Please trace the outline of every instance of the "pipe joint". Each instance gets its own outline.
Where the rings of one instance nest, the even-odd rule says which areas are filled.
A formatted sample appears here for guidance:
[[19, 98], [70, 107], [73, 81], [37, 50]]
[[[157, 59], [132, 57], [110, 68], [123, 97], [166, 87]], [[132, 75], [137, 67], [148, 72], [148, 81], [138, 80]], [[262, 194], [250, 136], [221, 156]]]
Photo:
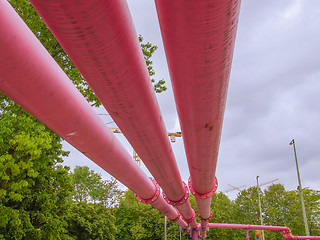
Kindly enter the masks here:
[[156, 187], [156, 191], [153, 197], [149, 199], [144, 199], [140, 197], [136, 194], [134, 194], [137, 200], [142, 203], [148, 204], [152, 203], [156, 201], [160, 195], [160, 187], [158, 183], [157, 183], [155, 179], [150, 177], [151, 180], [155, 186]]
[[175, 222], [178, 221], [181, 216], [179, 211], [176, 209], [175, 209], [178, 215], [175, 219], [171, 219], [169, 218], [167, 219], [171, 222]]
[[285, 239], [295, 239], [291, 237], [293, 237], [293, 236], [290, 229], [288, 228], [284, 230], [282, 230], [282, 234]]
[[199, 215], [201, 214], [199, 212], [198, 216], [201, 221], [208, 221], [212, 218], [213, 214], [210, 208], [210, 214], [208, 218], [203, 218]]
[[163, 197], [165, 201], [169, 204], [173, 206], [177, 206], [181, 205], [187, 201], [189, 196], [189, 189], [186, 183], [184, 182], [182, 182], [184, 186], [185, 190], [185, 195], [178, 201], [173, 201], [167, 197], [165, 193], [163, 191]]
[[188, 219], [184, 218], [183, 214], [182, 216], [181, 216], [184, 221], [189, 224], [190, 223], [195, 220], [196, 215], [194, 210], [192, 209], [193, 210], [193, 214], [191, 218]]
[[214, 185], [212, 189], [207, 193], [203, 194], [201, 194], [195, 191], [192, 185], [192, 181], [190, 176], [188, 182], [189, 188], [191, 192], [196, 198], [205, 199], [211, 197], [215, 194], [216, 191], [218, 186], [218, 182], [216, 176], [214, 180]]

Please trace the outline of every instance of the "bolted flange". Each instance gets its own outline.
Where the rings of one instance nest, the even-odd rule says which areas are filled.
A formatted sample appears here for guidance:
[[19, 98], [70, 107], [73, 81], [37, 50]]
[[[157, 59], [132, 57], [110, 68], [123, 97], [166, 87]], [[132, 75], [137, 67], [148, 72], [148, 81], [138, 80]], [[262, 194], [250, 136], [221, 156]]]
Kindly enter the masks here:
[[183, 218], [185, 217], [181, 216], [184, 221], [189, 224], [190, 223], [195, 220], [195, 216], [196, 216], [194, 209], [193, 212], [193, 216], [189, 219]]
[[192, 185], [191, 177], [189, 177], [188, 183], [190, 191], [193, 195], [197, 198], [205, 199], [210, 197], [214, 195], [216, 191], [218, 186], [218, 182], [216, 176], [214, 180], [214, 185], [212, 189], [207, 193], [203, 194], [201, 194], [195, 191]]
[[212, 218], [213, 214], [211, 210], [210, 208], [210, 216], [206, 219], [201, 217], [199, 213], [198, 216], [201, 221], [205, 221], [208, 220], [208, 221]]
[[186, 183], [184, 182], [182, 182], [185, 189], [185, 194], [182, 199], [181, 199], [178, 201], [173, 201], [167, 197], [165, 193], [163, 191], [162, 193], [164, 200], [169, 204], [173, 206], [178, 206], [184, 203], [188, 200], [189, 194], [189, 189]]
[[152, 181], [156, 188], [156, 191], [153, 197], [149, 199], [144, 199], [140, 197], [136, 194], [134, 194], [137, 200], [140, 202], [147, 204], [149, 204], [157, 200], [160, 195], [160, 187], [158, 183], [157, 184], [156, 180], [150, 177], [151, 181]]

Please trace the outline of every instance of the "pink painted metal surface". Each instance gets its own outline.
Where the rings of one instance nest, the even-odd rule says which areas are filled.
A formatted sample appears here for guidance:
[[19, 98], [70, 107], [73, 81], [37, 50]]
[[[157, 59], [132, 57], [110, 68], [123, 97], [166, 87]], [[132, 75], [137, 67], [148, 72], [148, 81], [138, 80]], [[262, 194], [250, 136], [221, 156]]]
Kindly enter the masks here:
[[249, 234], [249, 230], [247, 229], [245, 229], [246, 235], [246, 240], [250, 240]]
[[218, 186], [218, 182], [216, 176], [214, 180], [214, 185], [212, 189], [208, 192], [204, 194], [201, 194], [197, 192], [196, 191], [193, 187], [191, 177], [189, 177], [188, 184], [190, 190], [193, 195], [197, 198], [205, 199], [211, 197], [215, 194], [216, 191]]
[[168, 196], [164, 193], [163, 192], [163, 197], [167, 202], [167, 203], [176, 207], [177, 207], [183, 204], [188, 201], [189, 195], [189, 189], [187, 185], [186, 185], [184, 181], [183, 183], [185, 190], [185, 197], [184, 195], [180, 201], [173, 201], [167, 197]]
[[[191, 177], [195, 191], [201, 194], [206, 194], [213, 188], [222, 126], [233, 53], [240, 6], [240, 0], [218, 0], [188, 1], [178, 0], [174, 1], [166, 0], [155, 0], [168, 64], [184, 142]], [[205, 219], [209, 216], [210, 201], [203, 199], [196, 198], [198, 208]]]
[[200, 231], [197, 230], [199, 229], [192, 229], [190, 235], [192, 239], [193, 240], [200, 240]]
[[176, 220], [174, 222], [180, 226], [181, 226], [182, 229], [187, 229], [188, 225], [181, 217], [177, 211], [162, 198], [162, 196], [159, 197], [159, 198], [150, 204], [161, 212], [169, 218], [167, 219], [172, 219]]
[[263, 226], [259, 225], [239, 224], [229, 224], [213, 223], [209, 223], [208, 226], [210, 228], [222, 228], [241, 229], [245, 230], [247, 229], [266, 230], [273, 231], [277, 231], [282, 232], [283, 237], [287, 239], [320, 239], [320, 236], [296, 236], [292, 235], [291, 231], [288, 227], [274, 226]]
[[161, 194], [160, 190], [160, 186], [158, 184], [155, 179], [151, 178], [150, 178], [153, 183], [155, 186], [156, 190], [153, 196], [151, 197], [153, 198], [145, 199], [141, 198], [138, 194], [134, 194], [137, 200], [141, 202], [141, 203], [150, 204], [153, 202], [154, 202], [158, 199]]
[[[137, 165], [103, 122], [44, 48], [15, 12], [7, 1], [0, 1], [0, 32], [6, 34], [0, 34], [0, 91], [13, 100], [92, 160], [115, 177], [130, 189], [138, 194], [143, 198], [148, 199], [152, 197], [156, 191], [154, 184]], [[178, 215], [174, 208], [165, 202], [160, 196], [152, 205], [170, 218], [174, 218]], [[181, 218], [177, 223], [184, 229], [188, 226]]]
[[[182, 181], [165, 128], [160, 111], [150, 79], [126, 1], [122, 0], [116, 1], [106, 1], [96, 0], [92, 1], [82, 0], [74, 4], [74, 1], [68, 0], [47, 1], [41, 0], [31, 0], [31, 2], [40, 15], [81, 73], [89, 84], [112, 117], [168, 197], [174, 201], [180, 201], [185, 195], [185, 190]], [[183, 216], [191, 216], [192, 212], [191, 207], [182, 209], [179, 205], [179, 210]]]

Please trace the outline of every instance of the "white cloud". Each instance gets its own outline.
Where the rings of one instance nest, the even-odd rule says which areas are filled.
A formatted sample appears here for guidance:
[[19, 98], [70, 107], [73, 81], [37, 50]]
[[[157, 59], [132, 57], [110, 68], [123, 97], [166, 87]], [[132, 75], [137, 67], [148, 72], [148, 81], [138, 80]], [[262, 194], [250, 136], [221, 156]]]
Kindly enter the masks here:
[[290, 2], [293, 2], [288, 6], [286, 8], [283, 13], [280, 13], [280, 15], [285, 19], [283, 20], [289, 21], [293, 20], [298, 17], [301, 12], [302, 8], [302, 0], [295, 0]]

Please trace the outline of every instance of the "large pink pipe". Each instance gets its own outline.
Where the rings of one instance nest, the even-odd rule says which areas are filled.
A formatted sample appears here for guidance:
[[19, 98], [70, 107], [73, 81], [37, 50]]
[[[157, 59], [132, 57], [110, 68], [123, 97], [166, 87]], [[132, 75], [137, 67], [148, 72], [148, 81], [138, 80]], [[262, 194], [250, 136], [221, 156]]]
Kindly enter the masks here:
[[[240, 0], [212, 0], [194, 1], [174, 0], [155, 0], [169, 69], [182, 132], [193, 188], [199, 194], [205, 195], [213, 189], [222, 126], [233, 53], [240, 6]], [[196, 198], [198, 209], [202, 218], [206, 219], [210, 215], [209, 210], [211, 202], [211, 197], [206, 199]]]
[[[0, 91], [13, 100], [92, 160], [115, 177], [130, 189], [146, 199], [152, 198], [156, 192], [156, 187], [152, 182], [138, 166], [94, 111], [68, 78], [12, 8], [7, 1], [0, 1], [0, 33], [0, 53]], [[178, 215], [174, 208], [165, 202], [163, 198], [159, 197], [151, 204], [171, 219], [175, 219]], [[182, 220], [178, 218], [177, 223], [185, 229], [188, 225]]]
[[[185, 191], [166, 131], [142, 53], [127, 4], [125, 0], [110, 1], [98, 0], [90, 1], [84, 0], [75, 2], [70, 0], [47, 1], [39, 0], [30, 0], [33, 5], [66, 52], [84, 77], [126, 137], [170, 200], [179, 201], [185, 197]], [[178, 207], [183, 216], [187, 219], [192, 218], [192, 210], [188, 201], [183, 206]], [[193, 226], [196, 226], [194, 221]]]
[[284, 238], [289, 239], [320, 239], [320, 236], [293, 236], [290, 229], [288, 227], [272, 226], [251, 225], [247, 224], [229, 224], [213, 223], [209, 223], [208, 226], [210, 228], [222, 228], [241, 229], [252, 229], [261, 230], [278, 231], [283, 233]]

